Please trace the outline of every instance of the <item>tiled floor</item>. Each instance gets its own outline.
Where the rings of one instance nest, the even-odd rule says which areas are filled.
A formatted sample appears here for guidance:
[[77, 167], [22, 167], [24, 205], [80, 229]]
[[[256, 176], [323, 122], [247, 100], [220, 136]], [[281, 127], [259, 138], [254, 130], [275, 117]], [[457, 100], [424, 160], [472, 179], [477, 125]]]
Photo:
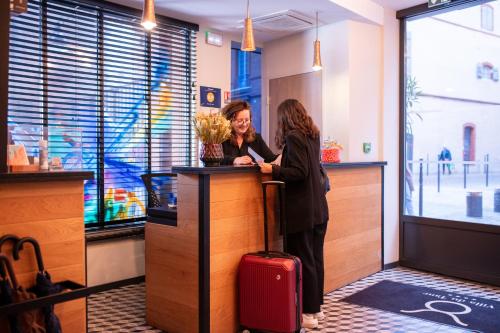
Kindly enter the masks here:
[[[382, 280], [389, 280], [469, 295], [474, 295], [500, 301], [500, 288], [491, 287], [479, 284], [403, 268], [396, 268], [378, 273], [335, 291], [325, 297], [325, 304], [323, 309], [327, 317], [318, 330], [308, 331], [311, 333], [315, 332], [378, 333], [464, 333], [469, 331], [409, 317], [346, 303], [339, 300]], [[121, 288], [98, 294], [89, 298], [89, 317], [88, 332], [162, 332], [146, 325], [144, 318], [144, 284], [140, 284]]]
[[135, 332], [146, 332], [150, 333], [163, 332], [148, 326], [145, 322], [145, 284], [140, 284], [127, 286], [96, 294], [88, 298], [88, 333], [105, 332], [118, 332], [122, 333]]

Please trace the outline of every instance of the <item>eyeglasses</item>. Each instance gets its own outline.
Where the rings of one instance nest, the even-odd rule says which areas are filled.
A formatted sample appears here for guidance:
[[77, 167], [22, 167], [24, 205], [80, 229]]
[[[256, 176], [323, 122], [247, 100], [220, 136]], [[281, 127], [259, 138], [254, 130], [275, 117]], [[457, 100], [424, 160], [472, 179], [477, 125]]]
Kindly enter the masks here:
[[246, 124], [250, 123], [252, 121], [249, 119], [234, 119], [233, 121], [237, 124], [239, 125]]

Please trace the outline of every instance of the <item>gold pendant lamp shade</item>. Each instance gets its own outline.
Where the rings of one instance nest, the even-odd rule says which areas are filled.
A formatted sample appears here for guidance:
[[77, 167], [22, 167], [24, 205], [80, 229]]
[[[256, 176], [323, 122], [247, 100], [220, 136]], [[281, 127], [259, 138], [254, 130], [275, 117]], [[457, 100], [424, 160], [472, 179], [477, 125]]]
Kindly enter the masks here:
[[144, 28], [145, 30], [150, 31], [154, 28], [155, 28], [157, 24], [156, 23], [154, 7], [154, 0], [144, 0], [143, 16], [142, 19], [141, 24]]
[[247, 0], [247, 15], [244, 21], [244, 29], [242, 39], [241, 50], [244, 51], [253, 51], [256, 49], [255, 44], [253, 33], [253, 30], [252, 21], [249, 15], [249, 0]]
[[319, 40], [315, 40], [314, 43], [314, 51], [313, 70], [316, 71], [321, 70], [322, 68], [321, 58], [320, 49], [320, 42]]
[[322, 68], [321, 58], [320, 49], [320, 42], [318, 38], [318, 12], [316, 12], [316, 39], [314, 42], [314, 50], [313, 65], [312, 69], [315, 71], [321, 70]]

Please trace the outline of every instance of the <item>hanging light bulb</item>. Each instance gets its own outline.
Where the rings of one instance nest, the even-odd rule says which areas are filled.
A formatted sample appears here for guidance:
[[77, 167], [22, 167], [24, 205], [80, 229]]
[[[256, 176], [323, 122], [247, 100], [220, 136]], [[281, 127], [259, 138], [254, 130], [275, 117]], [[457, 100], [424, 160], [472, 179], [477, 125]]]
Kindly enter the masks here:
[[247, 0], [247, 15], [244, 21], [244, 29], [242, 39], [241, 50], [244, 51], [252, 51], [256, 50], [255, 45], [253, 33], [252, 21], [249, 15], [249, 0]]
[[144, 28], [145, 30], [150, 31], [154, 28], [155, 28], [157, 24], [156, 23], [154, 7], [154, 0], [144, 0], [143, 16], [142, 19], [141, 24]]
[[316, 12], [316, 39], [313, 44], [314, 44], [314, 52], [313, 65], [312, 69], [315, 71], [318, 71], [322, 69], [321, 59], [320, 50], [320, 42], [318, 38], [318, 12]]

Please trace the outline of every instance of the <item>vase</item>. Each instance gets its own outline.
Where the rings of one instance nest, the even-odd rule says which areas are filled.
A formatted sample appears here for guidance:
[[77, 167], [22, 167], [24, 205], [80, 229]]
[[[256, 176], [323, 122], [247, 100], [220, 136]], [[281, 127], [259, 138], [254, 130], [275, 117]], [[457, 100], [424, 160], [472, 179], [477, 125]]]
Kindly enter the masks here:
[[211, 167], [220, 165], [224, 157], [223, 149], [222, 148], [222, 144], [218, 144], [202, 143], [201, 148], [200, 155], [200, 159], [203, 163], [205, 167]]

